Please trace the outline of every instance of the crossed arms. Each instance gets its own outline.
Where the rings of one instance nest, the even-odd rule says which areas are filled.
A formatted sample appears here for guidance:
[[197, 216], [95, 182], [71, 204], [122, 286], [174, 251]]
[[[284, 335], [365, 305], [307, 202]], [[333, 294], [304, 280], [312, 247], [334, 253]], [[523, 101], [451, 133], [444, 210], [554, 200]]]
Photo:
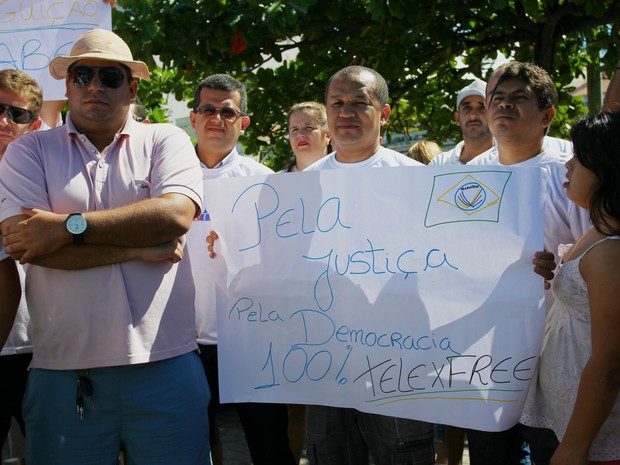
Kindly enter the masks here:
[[105, 210], [83, 212], [89, 224], [85, 237], [85, 244], [78, 246], [73, 245], [71, 236], [65, 228], [66, 214], [59, 214], [33, 209], [23, 209], [23, 214], [7, 218], [0, 224], [5, 252], [22, 263], [30, 263], [46, 267], [64, 269], [80, 269], [113, 264], [135, 259], [152, 261], [159, 260], [169, 260], [176, 264], [182, 257], [182, 244], [179, 239], [189, 228], [198, 206], [188, 197], [177, 193], [169, 193], [157, 198], [148, 199], [116, 208]]

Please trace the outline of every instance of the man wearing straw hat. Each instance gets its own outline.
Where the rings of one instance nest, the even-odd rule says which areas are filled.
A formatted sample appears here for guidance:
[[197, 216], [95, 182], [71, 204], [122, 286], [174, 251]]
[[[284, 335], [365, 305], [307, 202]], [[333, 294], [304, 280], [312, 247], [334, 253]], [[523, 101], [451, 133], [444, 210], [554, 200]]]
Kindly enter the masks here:
[[118, 463], [119, 450], [124, 450], [126, 463], [150, 465], [188, 465], [209, 463], [207, 407], [210, 394], [196, 349], [193, 286], [187, 261], [182, 261], [182, 237], [201, 210], [202, 176], [190, 139], [182, 130], [170, 125], [143, 125], [129, 117], [130, 104], [136, 96], [138, 78], [149, 79], [146, 64], [134, 60], [126, 43], [111, 31], [93, 30], [81, 35], [68, 56], [55, 57], [49, 65], [52, 76], [66, 81], [69, 111], [65, 126], [23, 136], [10, 145], [0, 166], [0, 225], [5, 251], [18, 261], [29, 264], [26, 296], [31, 315], [34, 350], [24, 407], [27, 435], [27, 464], [48, 464], [77, 465]]

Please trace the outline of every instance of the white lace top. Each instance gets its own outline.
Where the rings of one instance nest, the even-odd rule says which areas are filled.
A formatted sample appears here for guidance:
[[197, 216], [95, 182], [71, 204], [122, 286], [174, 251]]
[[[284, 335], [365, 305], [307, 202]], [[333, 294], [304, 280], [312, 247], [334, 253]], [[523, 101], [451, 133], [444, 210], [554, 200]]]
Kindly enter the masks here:
[[[520, 422], [527, 425], [552, 429], [560, 441], [564, 435], [575, 404], [577, 393], [582, 372], [591, 355], [591, 321], [587, 288], [579, 270], [580, 259], [594, 246], [605, 240], [612, 239], [620, 239], [620, 235], [601, 239], [578, 257], [558, 266], [553, 284], [554, 303], [547, 317], [543, 347], [538, 373], [532, 380]], [[607, 461], [620, 459], [620, 398], [618, 398], [610, 414], [590, 447], [589, 461]]]

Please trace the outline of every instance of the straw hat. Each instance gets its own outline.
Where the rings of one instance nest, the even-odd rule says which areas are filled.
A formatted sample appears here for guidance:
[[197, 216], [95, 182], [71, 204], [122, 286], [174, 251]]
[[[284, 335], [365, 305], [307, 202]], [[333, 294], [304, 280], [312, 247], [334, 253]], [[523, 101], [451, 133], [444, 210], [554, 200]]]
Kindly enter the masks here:
[[140, 79], [149, 80], [149, 73], [147, 65], [141, 61], [135, 61], [127, 44], [117, 35], [111, 31], [100, 29], [94, 29], [85, 33], [77, 39], [72, 48], [69, 56], [57, 56], [50, 62], [49, 69], [52, 76], [56, 79], [63, 79], [67, 76], [69, 67], [78, 60], [91, 59], [96, 59], [119, 63], [121, 63], [130, 68], [133, 77], [142, 78]]

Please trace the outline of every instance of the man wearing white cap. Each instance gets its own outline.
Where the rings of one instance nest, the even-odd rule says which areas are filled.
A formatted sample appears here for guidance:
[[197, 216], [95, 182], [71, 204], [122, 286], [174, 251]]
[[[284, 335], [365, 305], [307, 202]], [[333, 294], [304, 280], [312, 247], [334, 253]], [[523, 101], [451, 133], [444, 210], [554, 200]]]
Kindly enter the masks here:
[[[485, 101], [486, 82], [477, 78], [459, 91], [456, 100], [456, 110], [453, 117], [460, 128], [463, 138], [453, 149], [443, 152], [432, 159], [428, 165], [453, 165], [466, 164], [477, 156], [493, 147], [493, 139], [488, 125]], [[464, 430], [453, 426], [445, 426], [445, 443], [440, 445], [440, 452], [444, 444], [447, 448], [446, 452], [449, 462], [460, 462], [463, 450]]]
[[202, 176], [190, 139], [182, 130], [170, 125], [144, 125], [129, 117], [130, 104], [136, 96], [138, 78], [149, 79], [146, 64], [134, 60], [126, 43], [111, 31], [91, 30], [77, 39], [69, 56], [58, 56], [49, 64], [52, 76], [66, 81], [69, 110], [65, 126], [23, 136], [10, 145], [0, 166], [0, 225], [5, 251], [15, 259], [28, 264], [26, 297], [31, 316], [34, 351], [24, 409], [27, 434], [26, 461], [30, 464], [92, 465], [117, 463], [120, 449], [125, 451], [125, 463], [151, 465], [188, 465], [209, 463], [207, 408], [210, 394], [196, 349], [193, 300], [194, 290], [187, 261], [182, 261], [182, 237], [201, 210]]
[[454, 117], [457, 124], [461, 129], [463, 140], [452, 149], [442, 153], [432, 159], [429, 165], [443, 165], [466, 164], [478, 155], [493, 147], [493, 139], [488, 126], [485, 102], [485, 95], [486, 83], [480, 79], [476, 79], [458, 92]]

